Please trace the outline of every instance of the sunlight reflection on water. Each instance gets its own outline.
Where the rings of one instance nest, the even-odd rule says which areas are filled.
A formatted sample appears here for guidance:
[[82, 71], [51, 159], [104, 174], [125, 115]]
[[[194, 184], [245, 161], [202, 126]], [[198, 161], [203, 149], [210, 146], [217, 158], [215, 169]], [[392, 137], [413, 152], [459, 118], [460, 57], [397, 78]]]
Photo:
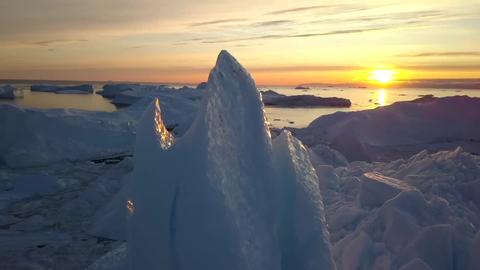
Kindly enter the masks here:
[[387, 91], [384, 89], [379, 89], [378, 92], [378, 102], [379, 106], [385, 106], [387, 103]]

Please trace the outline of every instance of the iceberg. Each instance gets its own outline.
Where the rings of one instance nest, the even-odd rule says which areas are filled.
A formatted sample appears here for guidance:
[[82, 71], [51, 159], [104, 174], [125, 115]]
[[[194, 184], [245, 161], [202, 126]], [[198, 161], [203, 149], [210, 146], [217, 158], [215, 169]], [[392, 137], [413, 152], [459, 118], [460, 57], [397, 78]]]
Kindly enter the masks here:
[[266, 91], [262, 91], [263, 102], [266, 106], [285, 107], [291, 108], [298, 107], [351, 107], [351, 101], [347, 99], [343, 98], [331, 97], [320, 97], [312, 95], [297, 95], [287, 96], [276, 92], [271, 90]]
[[27, 109], [8, 104], [0, 104], [0, 111], [0, 163], [12, 167], [26, 167], [43, 165], [58, 162], [85, 160], [106, 156], [128, 153], [132, 153], [135, 136], [135, 130], [132, 124], [135, 120], [134, 116], [128, 113], [118, 112], [113, 113], [103, 112], [95, 112], [67, 109], [52, 109], [48, 110], [34, 109]]
[[127, 201], [128, 217], [128, 262], [131, 269], [334, 269], [318, 180], [307, 151], [300, 142], [285, 132], [272, 142], [265, 118], [261, 97], [251, 76], [228, 52], [222, 50], [208, 79], [208, 90], [193, 124], [182, 137], [176, 138], [168, 132], [161, 117], [161, 100], [157, 100], [149, 106], [138, 126], [135, 154], [135, 165], [131, 186], [131, 192]]
[[133, 90], [141, 86], [138, 84], [107, 84], [103, 86], [102, 90], [95, 92], [100, 95], [101, 95], [106, 98], [113, 98], [118, 94], [124, 91]]
[[16, 88], [10, 85], [2, 85], [4, 86], [0, 86], [0, 99], [13, 99], [15, 98], [15, 94]]
[[42, 92], [51, 92], [59, 94], [92, 94], [94, 91], [93, 86], [88, 84], [77, 85], [69, 86], [53, 85], [43, 84], [40, 84], [36, 85], [31, 85], [31, 91]]

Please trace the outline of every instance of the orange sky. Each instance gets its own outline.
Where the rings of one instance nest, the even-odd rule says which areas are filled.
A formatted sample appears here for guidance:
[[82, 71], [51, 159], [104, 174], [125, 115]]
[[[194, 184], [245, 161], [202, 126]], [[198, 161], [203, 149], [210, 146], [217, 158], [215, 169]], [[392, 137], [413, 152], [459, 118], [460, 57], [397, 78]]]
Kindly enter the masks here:
[[196, 83], [206, 79], [220, 49], [227, 49], [251, 72], [258, 83], [265, 85], [293, 85], [305, 83], [358, 83], [368, 79], [373, 69], [393, 69], [398, 80], [441, 78], [480, 78], [480, 4], [477, 0], [449, 1], [417, 0], [400, 2], [391, 0], [359, 1], [321, 1], [301, 0], [297, 1], [275, 0], [259, 4], [257, 0], [189, 1], [139, 0], [71, 1], [43, 0], [0, 1], [0, 79], [94, 80], [137, 81]]

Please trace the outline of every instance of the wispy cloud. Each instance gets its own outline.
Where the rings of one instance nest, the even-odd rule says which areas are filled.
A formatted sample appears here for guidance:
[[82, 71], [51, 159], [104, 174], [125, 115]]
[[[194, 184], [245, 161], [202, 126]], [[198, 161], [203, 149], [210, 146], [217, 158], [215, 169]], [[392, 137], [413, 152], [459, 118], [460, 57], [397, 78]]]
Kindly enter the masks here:
[[328, 8], [329, 8], [333, 7], [329, 5], [318, 5], [314, 6], [308, 6], [295, 8], [279, 10], [267, 13], [267, 15], [275, 15], [291, 13], [301, 12], [313, 10]]
[[462, 64], [457, 64], [454, 63], [450, 64], [435, 65], [431, 64], [425, 64], [403, 65], [397, 67], [401, 69], [411, 70], [415, 70], [436, 71], [480, 71], [480, 65], [478, 64], [468, 64], [470, 65]]
[[427, 57], [446, 56], [469, 56], [473, 57], [480, 56], [480, 52], [478, 51], [451, 51], [447, 52], [422, 52], [418, 53], [402, 54], [397, 55], [397, 56], [402, 57]]
[[236, 22], [241, 22], [246, 21], [246, 19], [238, 18], [233, 18], [231, 19], [225, 19], [208, 21], [198, 22], [189, 24], [189, 26], [196, 27], [201, 26], [214, 25], [227, 23]]
[[68, 44], [84, 42], [88, 42], [88, 40], [86, 39], [53, 39], [51, 40], [46, 40], [34, 41], [29, 43], [30, 45], [43, 46], [51, 46], [64, 45]]
[[339, 18], [330, 18], [311, 21], [307, 23], [352, 23], [356, 22], [365, 23], [381, 21], [399, 21], [415, 19], [417, 21], [450, 16], [447, 12], [439, 10], [424, 10], [420, 11], [396, 12], [385, 14], [380, 14], [364, 16], [351, 16]]
[[354, 5], [346, 5], [340, 4], [338, 5], [320, 5], [306, 6], [294, 8], [278, 10], [267, 13], [264, 15], [279, 15], [295, 13], [307, 12], [311, 11], [324, 10], [347, 11], [347, 12], [364, 10], [368, 8], [364, 6]]
[[251, 26], [256, 27], [264, 27], [275, 26], [289, 24], [294, 23], [294, 21], [292, 20], [272, 20], [270, 21], [265, 21], [253, 23]]
[[307, 65], [303, 66], [299, 65], [300, 66], [279, 66], [257, 67], [252, 67], [248, 68], [253, 72], [300, 72], [321, 71], [349, 71], [363, 69], [359, 66], [337, 65]]
[[390, 28], [389, 26], [376, 26], [378, 27], [362, 28], [350, 29], [330, 31], [324, 32], [313, 33], [295, 34], [272, 34], [268, 35], [256, 36], [244, 38], [237, 38], [218, 40], [205, 40], [201, 43], [211, 44], [218, 43], [223, 43], [245, 41], [257, 40], [270, 39], [275, 39], [298, 38], [304, 38], [322, 36], [340, 35], [349, 34], [368, 32], [374, 31], [383, 30]]

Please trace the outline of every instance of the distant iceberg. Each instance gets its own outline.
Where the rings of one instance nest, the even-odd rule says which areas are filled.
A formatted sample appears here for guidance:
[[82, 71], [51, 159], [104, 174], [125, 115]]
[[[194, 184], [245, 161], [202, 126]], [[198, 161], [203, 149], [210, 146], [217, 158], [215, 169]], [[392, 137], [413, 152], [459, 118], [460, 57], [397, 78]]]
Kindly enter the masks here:
[[288, 96], [280, 94], [272, 90], [262, 91], [263, 102], [266, 106], [287, 107], [291, 108], [294, 107], [351, 107], [351, 101], [347, 99], [343, 98], [333, 97], [320, 97], [312, 95], [296, 95]]
[[0, 86], [0, 99], [13, 99], [16, 97], [15, 94], [16, 88], [10, 85], [2, 85], [4, 86]]
[[138, 126], [134, 171], [127, 200], [128, 218], [128, 239], [126, 251], [122, 247], [94, 263], [89, 269], [123, 269], [127, 264], [129, 269], [288, 269], [335, 269], [331, 251], [318, 179], [305, 147], [286, 130], [272, 141], [267, 125], [260, 95], [253, 80], [245, 69], [227, 51], [222, 51], [209, 77], [208, 90], [193, 124], [182, 137], [176, 138], [167, 131], [161, 116], [162, 100], [153, 102], [146, 111]]
[[31, 91], [42, 92], [50, 92], [60, 94], [92, 94], [94, 91], [93, 86], [88, 84], [87, 84], [68, 86], [52, 85], [44, 84], [39, 84], [35, 85], [31, 85]]

